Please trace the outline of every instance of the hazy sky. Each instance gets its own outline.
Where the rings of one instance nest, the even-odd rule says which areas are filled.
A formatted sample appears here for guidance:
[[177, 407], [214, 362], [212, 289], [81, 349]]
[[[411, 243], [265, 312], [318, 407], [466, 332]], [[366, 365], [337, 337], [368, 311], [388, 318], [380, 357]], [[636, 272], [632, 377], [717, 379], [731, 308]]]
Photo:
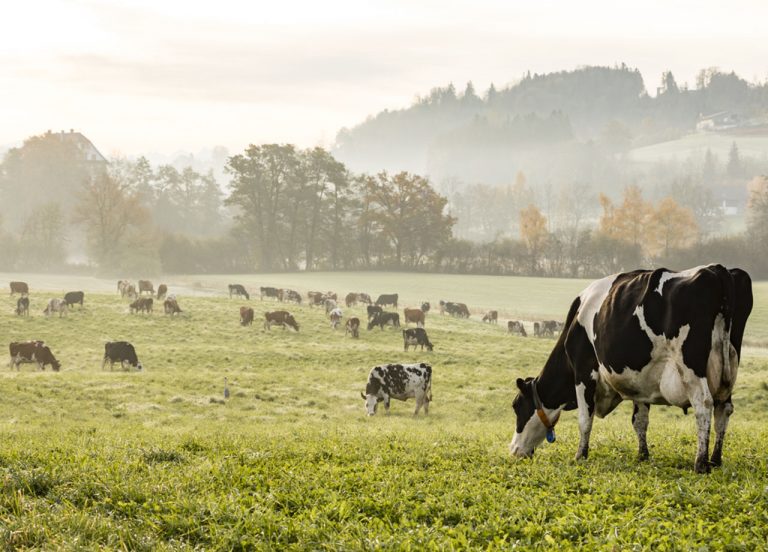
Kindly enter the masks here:
[[640, 69], [652, 94], [664, 69], [671, 69], [679, 82], [693, 82], [696, 71], [709, 65], [735, 71], [749, 80], [765, 80], [768, 75], [768, 1], [579, 1], [515, 0], [453, 2], [445, 0], [360, 1], [220, 0], [215, 1], [113, 0], [87, 1], [28, 0], [3, 4], [0, 28], [0, 146], [46, 131], [74, 128], [86, 133], [105, 154], [188, 151], [221, 144], [234, 152], [253, 142], [294, 142], [303, 146], [330, 145], [340, 127], [353, 125], [381, 109], [403, 107], [434, 86], [454, 82], [459, 90], [470, 79], [481, 92], [493, 81], [498, 87], [515, 81], [528, 70], [540, 73], [592, 64], [624, 63]]

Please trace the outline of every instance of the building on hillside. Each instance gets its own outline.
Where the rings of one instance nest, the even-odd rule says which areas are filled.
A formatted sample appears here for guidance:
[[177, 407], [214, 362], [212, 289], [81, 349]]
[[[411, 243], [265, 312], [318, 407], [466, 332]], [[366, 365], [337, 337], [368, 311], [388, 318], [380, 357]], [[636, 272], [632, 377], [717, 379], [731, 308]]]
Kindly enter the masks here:
[[713, 114], [707, 115], [700, 114], [696, 127], [697, 131], [702, 132], [706, 132], [719, 131], [737, 128], [743, 125], [743, 119], [737, 114], [730, 111], [722, 111]]
[[52, 134], [63, 141], [74, 145], [82, 155], [81, 160], [87, 164], [93, 170], [105, 169], [109, 162], [99, 151], [88, 138], [81, 133], [70, 129], [69, 132], [63, 131]]

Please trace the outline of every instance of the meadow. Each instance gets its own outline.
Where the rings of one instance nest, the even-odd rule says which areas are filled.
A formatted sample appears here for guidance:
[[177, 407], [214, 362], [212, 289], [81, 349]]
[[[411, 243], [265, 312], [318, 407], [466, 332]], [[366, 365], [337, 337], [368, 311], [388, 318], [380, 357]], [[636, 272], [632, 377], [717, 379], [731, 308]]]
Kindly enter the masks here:
[[[696, 429], [693, 417], [673, 408], [653, 407], [649, 431], [650, 461], [638, 463], [629, 403], [594, 425], [589, 461], [573, 461], [578, 439], [576, 413], [565, 413], [557, 428], [557, 442], [540, 447], [533, 460], [512, 460], [507, 448], [514, 431], [514, 378], [538, 373], [554, 341], [508, 336], [504, 325], [482, 325], [478, 312], [496, 307], [504, 318], [564, 318], [568, 305], [585, 283], [571, 280], [370, 273], [166, 277], [184, 312], [178, 319], [164, 316], [160, 307], [153, 315], [131, 315], [110, 280], [32, 275], [0, 275], [0, 290], [13, 278], [31, 283], [32, 316], [26, 320], [13, 315], [14, 298], [0, 301], [0, 342], [44, 339], [62, 363], [61, 372], [40, 372], [30, 363], [17, 372], [4, 367], [0, 373], [0, 546], [5, 549], [293, 549], [298, 550], [522, 548], [679, 549], [756, 549], [768, 547], [767, 404], [768, 291], [763, 283], [755, 284], [756, 308], [750, 320], [722, 467], [706, 477], [692, 473]], [[279, 308], [274, 302], [258, 300], [258, 285], [277, 285], [305, 290], [400, 292], [403, 305], [442, 299], [467, 302], [473, 309], [472, 320], [456, 320], [430, 312], [426, 324], [435, 352], [403, 352], [400, 332], [362, 329], [359, 341], [332, 330], [320, 309], [290, 306], [302, 328], [298, 332], [261, 329], [262, 312]], [[360, 394], [371, 366], [390, 361], [429, 362], [433, 367], [433, 400], [429, 416], [412, 417], [414, 402], [393, 401], [391, 416], [366, 417]], [[134, 342], [144, 371], [101, 370], [104, 341], [123, 339]], [[86, 290], [85, 308], [76, 307], [66, 318], [44, 318], [41, 312], [47, 299], [72, 289]], [[226, 283], [241, 282], [255, 292], [250, 301], [226, 297]], [[256, 309], [254, 326], [240, 327], [238, 309], [245, 303]], [[343, 310], [364, 320], [364, 307]], [[223, 399], [224, 376], [229, 379], [230, 399]]]

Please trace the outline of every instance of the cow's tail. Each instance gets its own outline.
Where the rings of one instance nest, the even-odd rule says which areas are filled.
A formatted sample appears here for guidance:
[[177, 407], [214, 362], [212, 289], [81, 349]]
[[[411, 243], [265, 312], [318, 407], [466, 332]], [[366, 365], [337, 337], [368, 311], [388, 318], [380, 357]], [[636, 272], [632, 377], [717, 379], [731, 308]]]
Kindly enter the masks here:
[[723, 317], [723, 332], [721, 345], [722, 365], [721, 386], [728, 387], [733, 384], [733, 376], [730, 351], [731, 347], [731, 341], [730, 336], [735, 308], [735, 284], [732, 276], [728, 270], [721, 265], [715, 265], [715, 269], [722, 285], [723, 298], [720, 312]]

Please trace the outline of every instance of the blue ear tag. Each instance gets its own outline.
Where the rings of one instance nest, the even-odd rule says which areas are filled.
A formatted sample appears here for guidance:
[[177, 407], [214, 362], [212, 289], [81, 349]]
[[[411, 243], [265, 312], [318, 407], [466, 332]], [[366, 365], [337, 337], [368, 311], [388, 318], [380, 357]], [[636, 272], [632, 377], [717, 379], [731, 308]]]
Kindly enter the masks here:
[[556, 439], [555, 435], [554, 430], [555, 429], [551, 428], [547, 430], [546, 435], [546, 439], [548, 443], [554, 443]]

